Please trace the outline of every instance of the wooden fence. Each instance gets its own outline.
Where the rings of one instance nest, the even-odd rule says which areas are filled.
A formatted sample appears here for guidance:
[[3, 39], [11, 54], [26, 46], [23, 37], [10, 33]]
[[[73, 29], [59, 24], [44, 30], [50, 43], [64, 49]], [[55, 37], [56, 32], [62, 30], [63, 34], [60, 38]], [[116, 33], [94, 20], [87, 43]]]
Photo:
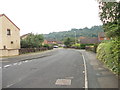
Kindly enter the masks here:
[[19, 54], [22, 54], [34, 52], [43, 51], [53, 49], [53, 48], [42, 47], [40, 48], [23, 48], [19, 49]]

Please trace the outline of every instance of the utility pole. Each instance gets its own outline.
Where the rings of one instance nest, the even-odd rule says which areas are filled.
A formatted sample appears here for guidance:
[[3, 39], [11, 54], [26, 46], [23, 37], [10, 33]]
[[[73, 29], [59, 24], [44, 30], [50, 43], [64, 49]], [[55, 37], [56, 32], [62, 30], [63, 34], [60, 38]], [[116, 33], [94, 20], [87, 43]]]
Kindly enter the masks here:
[[76, 31], [74, 31], [75, 35], [75, 45], [76, 43]]

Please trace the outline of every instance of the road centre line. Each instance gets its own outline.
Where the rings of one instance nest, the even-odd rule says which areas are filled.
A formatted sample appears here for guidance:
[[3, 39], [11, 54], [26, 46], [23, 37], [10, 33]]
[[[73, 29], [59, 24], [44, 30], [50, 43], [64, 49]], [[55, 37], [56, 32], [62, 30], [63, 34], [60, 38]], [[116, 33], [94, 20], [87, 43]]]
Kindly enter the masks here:
[[6, 68], [12, 66], [10, 63], [9, 65], [5, 65], [4, 68]]
[[19, 63], [13, 63], [13, 65], [17, 65]]
[[18, 65], [21, 65], [22, 63], [23, 62], [19, 62]]
[[84, 63], [85, 72], [84, 70], [85, 78], [85, 86], [86, 90], [88, 89], [88, 83], [87, 74], [87, 70], [86, 61], [84, 55], [82, 54], [83, 59]]

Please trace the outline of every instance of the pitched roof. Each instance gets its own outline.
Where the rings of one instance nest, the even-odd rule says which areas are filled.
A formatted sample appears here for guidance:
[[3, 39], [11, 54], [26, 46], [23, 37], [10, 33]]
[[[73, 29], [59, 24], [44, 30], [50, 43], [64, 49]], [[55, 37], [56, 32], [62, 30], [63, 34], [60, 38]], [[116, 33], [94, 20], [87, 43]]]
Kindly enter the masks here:
[[5, 14], [0, 14], [0, 18], [1, 17]]
[[99, 34], [98, 32], [98, 37], [105, 37], [105, 33], [104, 32], [100, 32]]
[[5, 16], [14, 26], [20, 30], [21, 29], [17, 27], [8, 17], [4, 14], [0, 14], [0, 17]]
[[87, 38], [80, 39], [80, 43], [85, 44], [92, 44], [99, 43], [98, 38], [96, 37], [92, 38], [86, 37]]
[[25, 37], [26, 37], [32, 33], [28, 33], [26, 34], [25, 34], [19, 37], [22, 39]]

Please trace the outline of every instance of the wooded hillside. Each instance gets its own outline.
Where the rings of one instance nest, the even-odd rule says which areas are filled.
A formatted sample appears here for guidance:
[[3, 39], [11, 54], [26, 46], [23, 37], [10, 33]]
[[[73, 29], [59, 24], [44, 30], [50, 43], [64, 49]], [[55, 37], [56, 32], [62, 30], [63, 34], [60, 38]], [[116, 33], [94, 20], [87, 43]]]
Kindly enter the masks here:
[[81, 37], [79, 36], [88, 37], [97, 37], [97, 36], [99, 32], [103, 32], [103, 30], [102, 26], [94, 26], [90, 28], [88, 28], [86, 27], [82, 29], [78, 29], [74, 28], [68, 31], [57, 32], [53, 32], [48, 34], [44, 34], [44, 38], [47, 39], [51, 38], [54, 39], [58, 40], [62, 40], [67, 37], [75, 37], [75, 33], [76, 33], [76, 37]]

